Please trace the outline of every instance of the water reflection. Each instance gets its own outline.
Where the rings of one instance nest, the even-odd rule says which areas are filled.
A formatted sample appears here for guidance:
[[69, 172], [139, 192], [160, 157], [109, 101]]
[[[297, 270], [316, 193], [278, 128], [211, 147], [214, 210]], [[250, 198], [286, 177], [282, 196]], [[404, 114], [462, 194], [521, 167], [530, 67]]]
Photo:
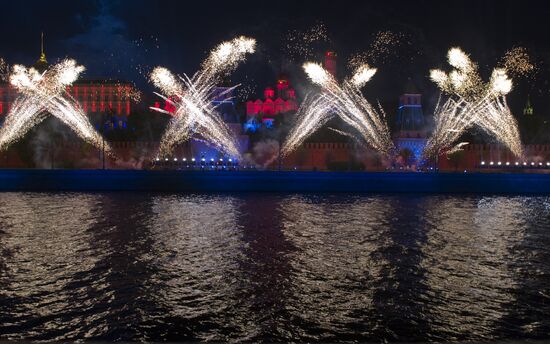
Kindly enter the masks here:
[[0, 200], [0, 339], [170, 340], [325, 341], [347, 340], [366, 341], [415, 341], [478, 340], [550, 337], [550, 232], [550, 202], [548, 198], [439, 196], [275, 195], [271, 194], [193, 195], [130, 193], [102, 194], [43, 194], [3, 193]]
[[95, 215], [98, 220], [88, 231], [91, 235], [89, 244], [91, 249], [90, 255], [99, 257], [93, 269], [86, 278], [91, 282], [88, 289], [92, 315], [80, 324], [85, 338], [92, 338], [100, 340], [134, 340], [146, 337], [139, 325], [151, 317], [164, 312], [155, 299], [160, 288], [152, 281], [158, 270], [155, 258], [158, 253], [158, 247], [151, 238], [150, 217], [152, 202], [150, 196], [139, 194], [104, 194], [99, 196], [99, 200]]
[[[331, 203], [324, 199], [295, 197], [282, 203], [287, 215], [285, 233], [299, 250], [293, 258], [293, 265], [296, 272], [295, 287], [299, 291], [295, 316], [300, 319], [308, 330], [304, 334], [309, 339], [334, 340], [338, 339], [363, 340], [370, 338], [393, 340], [415, 338], [415, 331], [420, 336], [425, 335], [426, 325], [423, 316], [421, 303], [416, 302], [417, 294], [422, 294], [426, 289], [420, 248], [426, 240], [427, 233], [421, 219], [421, 214], [411, 210], [421, 206], [422, 200], [415, 199], [351, 197], [343, 201], [336, 197]], [[404, 222], [412, 225], [405, 229], [397, 224]], [[345, 219], [345, 221], [334, 221], [334, 219]]]
[[[173, 195], [173, 196], [154, 196], [151, 217], [151, 230], [160, 252], [156, 259], [159, 272], [154, 281], [159, 284], [161, 290], [156, 301], [166, 309], [166, 314], [159, 314], [159, 318], [149, 323], [153, 330], [156, 324], [157, 330], [148, 333], [151, 339], [182, 340], [220, 340], [229, 335], [244, 336], [243, 329], [247, 326], [245, 314], [238, 295], [240, 281], [237, 273], [245, 245], [242, 239], [243, 233], [238, 229], [236, 208], [239, 201], [231, 197], [218, 197], [214, 196], [194, 197]], [[159, 322], [161, 328], [159, 337]]]
[[[75, 304], [88, 300], [86, 296], [87, 285], [82, 284], [74, 285], [80, 274], [92, 269], [99, 257], [90, 253], [88, 228], [92, 227], [97, 220], [93, 212], [98, 198], [94, 195], [40, 194], [3, 194], [0, 203], [0, 227], [2, 231], [0, 242], [2, 254], [0, 258], [0, 300], [0, 319], [1, 333], [6, 334], [6, 338], [57, 339], [75, 331], [81, 318], [72, 311]], [[59, 331], [60, 324], [63, 324], [63, 330]]]
[[[426, 218], [430, 219], [430, 225], [435, 228], [424, 251], [428, 282], [433, 293], [429, 304], [433, 319], [434, 339], [442, 340], [448, 338], [455, 340], [492, 339], [493, 335], [491, 330], [504, 314], [503, 303], [510, 299], [510, 292], [514, 287], [514, 283], [510, 276], [505, 262], [510, 259], [508, 243], [521, 239], [521, 230], [514, 230], [516, 224], [509, 221], [516, 217], [514, 200], [510, 199], [506, 204], [509, 209], [502, 209], [498, 199], [468, 197], [460, 199], [445, 197], [430, 205]], [[502, 231], [507, 228], [511, 230]]]
[[[548, 315], [550, 311], [550, 275], [548, 269], [548, 263], [550, 259], [550, 251], [542, 248], [550, 246], [550, 238], [548, 231], [550, 220], [550, 199], [543, 197], [536, 198], [515, 198], [513, 203], [516, 217], [509, 219], [519, 224], [515, 233], [521, 233], [521, 238], [508, 242], [511, 257], [506, 261], [510, 275], [516, 287], [510, 291], [511, 296], [504, 306], [506, 313], [496, 325], [493, 331], [498, 337], [504, 335], [513, 338], [528, 338], [547, 339], [550, 333], [550, 319]], [[506, 199], [501, 198], [499, 204], [507, 205]]]

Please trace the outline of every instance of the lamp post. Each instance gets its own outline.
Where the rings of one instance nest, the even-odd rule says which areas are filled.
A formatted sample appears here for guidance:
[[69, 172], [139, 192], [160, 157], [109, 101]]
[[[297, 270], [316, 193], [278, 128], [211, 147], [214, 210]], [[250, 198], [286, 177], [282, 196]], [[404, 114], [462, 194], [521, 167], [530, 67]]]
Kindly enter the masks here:
[[48, 128], [50, 140], [49, 139], [50, 149], [50, 169], [54, 169], [54, 168], [55, 162], [54, 164], [55, 154], [54, 150], [55, 148], [54, 139], [54, 135], [55, 131], [51, 120], [49, 120], [47, 128]]
[[281, 171], [282, 165], [281, 147], [282, 143], [281, 140], [279, 140], [278, 151], [278, 171]]
[[54, 148], [53, 139], [54, 138], [50, 137], [50, 155], [51, 165], [50, 169], [53, 169], [54, 167]]
[[106, 118], [105, 114], [106, 113], [102, 114], [102, 169], [105, 170], [105, 126]]
[[105, 170], [105, 139], [103, 136], [102, 141], [102, 169]]

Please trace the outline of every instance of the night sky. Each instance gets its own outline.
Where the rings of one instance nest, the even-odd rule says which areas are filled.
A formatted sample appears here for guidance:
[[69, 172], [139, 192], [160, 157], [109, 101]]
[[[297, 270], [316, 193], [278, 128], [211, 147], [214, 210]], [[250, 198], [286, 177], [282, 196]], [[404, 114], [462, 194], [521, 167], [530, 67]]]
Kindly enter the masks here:
[[[146, 78], [147, 73], [157, 65], [165, 66], [177, 73], [193, 73], [207, 53], [215, 44], [242, 34], [258, 39], [258, 52], [233, 74], [232, 83], [243, 83], [242, 97], [255, 96], [267, 85], [273, 83], [281, 71], [287, 73], [302, 95], [307, 83], [299, 67], [306, 59], [319, 59], [323, 51], [329, 49], [338, 52], [340, 78], [347, 75], [347, 60], [355, 54], [370, 51], [376, 33], [388, 30], [401, 36], [400, 43], [373, 63], [379, 71], [365, 89], [367, 98], [385, 103], [396, 101], [399, 94], [413, 88], [424, 94], [425, 103], [429, 108], [437, 98], [438, 91], [427, 78], [430, 68], [439, 67], [449, 70], [445, 60], [446, 49], [460, 45], [479, 65], [482, 73], [486, 78], [507, 49], [517, 46], [526, 47], [537, 66], [537, 73], [528, 78], [516, 79], [514, 91], [509, 97], [512, 110], [520, 113], [529, 92], [537, 114], [550, 115], [550, 45], [548, 41], [548, 19], [550, 15], [550, 4], [546, 1], [399, 1], [391, 0], [363, 2], [353, 1], [183, 1], [153, 0], [101, 1], [21, 1], [2, 2], [0, 55], [9, 64], [32, 64], [39, 56], [40, 31], [44, 31], [46, 38], [46, 54], [50, 63], [65, 56], [74, 58], [87, 67], [85, 77], [123, 79], [133, 82], [146, 93], [153, 91]], [[287, 47], [288, 37], [297, 36], [316, 26], [325, 27], [328, 39], [311, 44], [312, 54], [299, 57]]]

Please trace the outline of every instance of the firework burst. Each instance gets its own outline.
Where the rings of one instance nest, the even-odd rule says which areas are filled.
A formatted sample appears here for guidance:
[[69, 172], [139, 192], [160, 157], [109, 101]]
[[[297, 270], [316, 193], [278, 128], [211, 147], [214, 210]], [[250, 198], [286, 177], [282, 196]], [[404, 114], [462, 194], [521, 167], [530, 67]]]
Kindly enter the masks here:
[[282, 154], [287, 155], [302, 143], [305, 139], [336, 115], [356, 131], [358, 135], [354, 135], [359, 141], [385, 155], [391, 155], [394, 147], [385, 119], [385, 115], [380, 107], [375, 108], [364, 98], [360, 90], [372, 77], [377, 71], [365, 64], [359, 66], [351, 77], [339, 85], [332, 75], [317, 63], [306, 63], [303, 67], [310, 80], [322, 89], [319, 93], [308, 96], [298, 111], [298, 122], [291, 131], [282, 149]]
[[285, 156], [296, 149], [301, 144], [311, 135], [329, 121], [333, 116], [331, 100], [323, 94], [315, 94], [309, 93], [305, 98], [296, 115], [297, 119], [297, 122], [291, 129], [288, 136], [281, 149], [281, 155]]
[[455, 152], [467, 143], [462, 142], [454, 146], [455, 142], [470, 128], [477, 127], [503, 144], [516, 156], [522, 156], [522, 148], [517, 124], [506, 102], [505, 96], [511, 91], [513, 85], [507, 74], [505, 69], [495, 68], [488, 83], [484, 83], [478, 73], [476, 64], [471, 61], [468, 55], [458, 48], [451, 48], [448, 53], [448, 62], [454, 69], [449, 73], [439, 70], [432, 70], [429, 77], [441, 90], [450, 96], [442, 103], [438, 102], [435, 111], [435, 129], [428, 141], [424, 151], [424, 157], [428, 158], [440, 155], [444, 152]]
[[[67, 59], [51, 67], [42, 74], [32, 67], [28, 69], [20, 65], [13, 66], [9, 79], [10, 84], [16, 88], [20, 93], [6, 117], [4, 124], [0, 130], [0, 150], [5, 150], [11, 144], [18, 140], [33, 127], [42, 121], [48, 113], [57, 118], [67, 125], [80, 137], [85, 141], [97, 147], [101, 147], [103, 140], [90, 123], [86, 114], [75, 99], [66, 92], [66, 88], [72, 84], [84, 70], [83, 66], [78, 66], [74, 60]], [[105, 152], [111, 153], [110, 147], [105, 145]]]
[[502, 58], [501, 63], [502, 67], [511, 75], [515, 77], [529, 77], [536, 73], [536, 67], [529, 55], [526, 48], [520, 47], [515, 47], [505, 53], [504, 57]]
[[288, 32], [284, 39], [283, 44], [286, 54], [291, 60], [300, 60], [313, 58], [320, 45], [328, 44], [330, 40], [326, 26], [322, 22], [318, 22], [307, 30], [292, 30]]
[[348, 62], [348, 66], [352, 68], [357, 68], [363, 64], [370, 63], [379, 65], [384, 64], [393, 56], [398, 56], [397, 51], [411, 45], [412, 44], [408, 38], [402, 33], [398, 33], [386, 30], [384, 31], [380, 31], [374, 34], [371, 42], [367, 50], [353, 55]]
[[[170, 154], [174, 146], [189, 139], [196, 134], [200, 135], [204, 140], [215, 146], [224, 153], [234, 157], [240, 157], [238, 146], [235, 136], [230, 129], [224, 122], [212, 102], [213, 92], [216, 85], [220, 78], [235, 69], [248, 53], [254, 53], [256, 40], [244, 37], [239, 37], [229, 41], [223, 42], [211, 51], [209, 56], [203, 63], [201, 68], [191, 79], [187, 75], [175, 76], [166, 68], [158, 67], [153, 70], [150, 78], [152, 83], [162, 91], [165, 95], [156, 94], [175, 107], [172, 119], [161, 140], [159, 155], [164, 156]], [[235, 87], [229, 89], [223, 94], [215, 95], [219, 97], [227, 96]], [[166, 113], [163, 109], [152, 107], [153, 110]]]

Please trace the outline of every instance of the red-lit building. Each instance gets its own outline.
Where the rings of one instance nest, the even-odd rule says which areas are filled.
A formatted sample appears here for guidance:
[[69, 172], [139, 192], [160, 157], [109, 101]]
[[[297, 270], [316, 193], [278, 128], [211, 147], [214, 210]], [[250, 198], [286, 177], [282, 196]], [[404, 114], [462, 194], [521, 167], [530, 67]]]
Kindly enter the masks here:
[[[79, 80], [71, 86], [67, 87], [67, 92], [76, 99], [87, 113], [104, 113], [111, 112], [117, 115], [130, 115], [132, 110], [132, 103], [130, 97], [133, 86], [129, 83], [121, 81], [111, 80]], [[8, 113], [13, 102], [18, 97], [18, 92], [8, 83], [0, 83], [0, 114], [4, 115]]]
[[264, 123], [272, 123], [276, 115], [283, 113], [297, 111], [298, 109], [298, 104], [295, 91], [291, 86], [287, 76], [283, 74], [281, 74], [278, 79], [275, 88], [271, 87], [267, 87], [264, 91], [264, 95], [263, 99], [250, 100], [246, 102], [246, 111], [247, 119], [249, 120], [260, 115]]
[[79, 80], [70, 87], [67, 88], [67, 92], [76, 99], [87, 113], [101, 113], [110, 112], [117, 115], [130, 115], [132, 110], [130, 97], [133, 91], [131, 83], [115, 80]]
[[[264, 89], [263, 99], [253, 99], [246, 102], [246, 113], [248, 121], [260, 115], [264, 123], [273, 121], [275, 116], [287, 112], [297, 111], [299, 106], [296, 96], [295, 90], [291, 86], [287, 76], [281, 73], [274, 88], [270, 86]], [[335, 52], [329, 51], [325, 53], [323, 64], [325, 69], [334, 76], [336, 77], [337, 65], [337, 56]]]
[[[127, 118], [132, 112], [132, 96], [135, 92], [131, 83], [118, 80], [99, 79], [95, 80], [87, 79], [79, 79], [71, 86], [67, 86], [67, 91], [73, 98], [79, 102], [84, 111], [90, 115], [98, 115], [105, 114], [112, 118], [113, 127], [125, 127]], [[6, 115], [9, 111], [13, 103], [18, 96], [18, 91], [8, 83], [4, 82], [0, 84], [0, 115]], [[43, 50], [40, 57], [33, 67], [40, 72], [44, 72], [48, 67], [48, 63]]]
[[324, 68], [336, 78], [337, 70], [337, 55], [335, 52], [331, 51], [327, 51], [325, 54], [324, 64]]

